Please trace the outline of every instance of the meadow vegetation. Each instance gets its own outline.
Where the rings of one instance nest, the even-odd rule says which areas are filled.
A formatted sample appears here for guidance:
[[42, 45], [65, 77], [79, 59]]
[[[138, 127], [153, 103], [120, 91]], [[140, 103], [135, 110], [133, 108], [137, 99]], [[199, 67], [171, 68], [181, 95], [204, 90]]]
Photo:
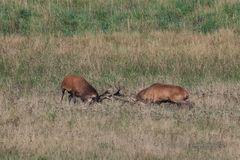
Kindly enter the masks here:
[[2, 0], [0, 3], [0, 17], [1, 21], [0, 26], [0, 33], [3, 35], [7, 35], [15, 33], [24, 35], [35, 34], [73, 35], [81, 35], [86, 33], [113, 32], [127, 31], [132, 32], [146, 32], [160, 30], [174, 30], [178, 31], [184, 29], [198, 32], [207, 33], [215, 31], [221, 28], [230, 28], [239, 32], [240, 18], [240, 2], [236, 0], [171, 0], [167, 1], [159, 0], [123, 0], [119, 1], [115, 0], [107, 1], [109, 0], [65, 0], [23, 0], [19, 1], [13, 0]]
[[[158, 0], [109, 1], [101, 0], [96, 1], [92, 0], [20, 0], [1, 0], [0, 5], [0, 154], [0, 159], [34, 159], [38, 160], [57, 159], [142, 159], [146, 160], [169, 159], [239, 159], [240, 133], [240, 37], [239, 33], [240, 11], [240, 2], [232, 0], [172, 0], [168, 1]], [[159, 82], [180, 85], [190, 91], [190, 100], [196, 104], [192, 110], [172, 104], [150, 105], [132, 104], [116, 101], [107, 100], [100, 104], [95, 104], [91, 106], [85, 105], [78, 100], [76, 105], [67, 103], [67, 98], [60, 104], [61, 93], [60, 84], [63, 78], [67, 74], [83, 75], [100, 93], [111, 86], [118, 85], [125, 86], [124, 93], [128, 95], [132, 95], [155, 82]]]

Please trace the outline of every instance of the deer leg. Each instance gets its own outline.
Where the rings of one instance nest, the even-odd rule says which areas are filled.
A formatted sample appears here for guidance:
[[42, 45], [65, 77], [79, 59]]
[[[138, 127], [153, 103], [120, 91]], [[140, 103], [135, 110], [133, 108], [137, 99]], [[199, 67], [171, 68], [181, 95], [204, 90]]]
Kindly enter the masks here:
[[76, 103], [76, 95], [74, 91], [72, 95], [73, 97], [73, 101], [75, 105]]
[[73, 97], [72, 92], [69, 92], [69, 94], [68, 99], [70, 105], [71, 100]]
[[65, 90], [65, 89], [62, 89], [62, 93], [61, 102], [61, 104], [64, 96]]

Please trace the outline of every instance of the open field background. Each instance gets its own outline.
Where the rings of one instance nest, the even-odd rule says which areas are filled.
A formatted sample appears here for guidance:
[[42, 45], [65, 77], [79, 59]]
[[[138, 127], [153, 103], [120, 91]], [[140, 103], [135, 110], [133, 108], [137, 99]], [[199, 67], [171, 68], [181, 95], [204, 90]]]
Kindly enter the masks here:
[[[66, 1], [56, 0], [47, 1], [43, 0], [35, 0], [9, 1], [1, 0], [0, 5], [0, 139], [0, 159], [37, 159], [41, 160], [52, 159], [157, 159], [240, 159], [240, 133], [240, 37], [239, 33], [240, 5], [238, 1], [227, 1], [202, 0], [190, 1], [184, 0], [160, 1], [96, 1], [70, 0]], [[80, 101], [75, 105], [68, 105], [66, 96], [63, 104], [59, 103], [61, 94], [60, 83], [66, 74], [74, 74], [83, 75], [100, 93], [111, 86], [118, 85], [125, 86], [124, 93], [131, 95], [155, 82], [159, 82], [180, 85], [188, 89], [190, 93], [190, 101], [195, 103], [194, 109], [180, 108], [171, 104], [152, 105], [130, 104], [119, 101], [105, 101], [101, 104], [95, 104], [91, 106], [84, 105]]]
[[0, 34], [7, 35], [15, 33], [24, 35], [35, 34], [73, 35], [81, 35], [87, 33], [110, 32], [129, 31], [146, 32], [160, 30], [182, 30], [182, 29], [205, 33], [212, 32], [221, 28], [230, 28], [239, 32], [240, 18], [240, 2], [237, 0], [170, 0], [168, 1], [160, 0], [90, 0], [9, 0], [0, 0], [0, 17], [1, 21], [0, 26]]

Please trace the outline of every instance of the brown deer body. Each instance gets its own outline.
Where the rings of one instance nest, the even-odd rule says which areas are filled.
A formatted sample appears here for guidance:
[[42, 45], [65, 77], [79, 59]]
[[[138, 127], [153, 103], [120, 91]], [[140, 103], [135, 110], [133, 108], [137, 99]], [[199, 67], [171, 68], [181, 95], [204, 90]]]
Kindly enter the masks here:
[[165, 84], [155, 83], [149, 87], [140, 91], [137, 95], [136, 97], [137, 101], [140, 101], [146, 103], [157, 103], [166, 102], [170, 102], [178, 104], [184, 104], [191, 105], [190, 102], [186, 101], [189, 97], [189, 95], [187, 91], [183, 88], [179, 86]]
[[66, 76], [62, 82], [61, 86], [62, 92], [61, 103], [65, 92], [66, 90], [69, 94], [69, 98], [68, 96], [69, 104], [72, 98], [73, 98], [75, 104], [76, 102], [76, 97], [80, 97], [83, 102], [98, 101], [99, 99], [99, 95], [94, 87], [91, 85], [82, 77], [81, 76], [69, 75], [70, 76]]
[[[110, 99], [110, 97], [117, 96], [122, 96], [122, 94], [120, 94], [120, 87], [117, 92], [113, 94], [110, 94], [108, 90], [103, 93], [104, 94], [99, 95], [96, 89], [83, 78], [84, 77], [73, 75], [69, 75], [65, 77], [64, 78], [61, 85], [62, 93], [61, 102], [62, 102], [64, 95], [64, 94], [66, 90], [69, 94], [69, 98], [68, 96], [69, 104], [72, 98], [73, 98], [75, 104], [76, 102], [76, 97], [80, 97], [80, 99], [84, 102], [91, 102], [89, 103], [96, 102], [100, 102], [104, 99]], [[107, 95], [109, 96], [106, 96]]]

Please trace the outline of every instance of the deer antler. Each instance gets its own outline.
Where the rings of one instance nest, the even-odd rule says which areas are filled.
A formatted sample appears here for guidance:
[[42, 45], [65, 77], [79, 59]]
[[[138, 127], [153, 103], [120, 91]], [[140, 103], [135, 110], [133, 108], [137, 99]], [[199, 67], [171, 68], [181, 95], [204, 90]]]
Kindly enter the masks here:
[[101, 97], [102, 97], [106, 95], [106, 94], [110, 94], [109, 90], [106, 90], [105, 92], [98, 96]]
[[[108, 89], [103, 93], [100, 95], [99, 96], [99, 102], [101, 102], [105, 99], [109, 99], [109, 100], [113, 98], [114, 97], [122, 97], [125, 95], [121, 93], [121, 91], [123, 87], [122, 88], [119, 84], [118, 87], [115, 86], [115, 87], [112, 86], [112, 87]], [[116, 92], [112, 93], [111, 94], [109, 90], [112, 90], [110, 89], [114, 90], [112, 88], [118, 88]]]
[[118, 87], [115, 88], [119, 89], [112, 95], [114, 96], [118, 96], [123, 97], [125, 95], [119, 92], [121, 91], [123, 87], [119, 87], [121, 86], [119, 84]]
[[133, 95], [126, 95], [122, 93], [121, 94], [121, 90], [125, 87], [119, 85], [119, 84], [118, 82], [118, 87], [115, 86], [116, 89], [117, 87], [117, 91], [110, 96], [115, 99], [126, 103], [135, 104], [136, 102], [136, 100]]

